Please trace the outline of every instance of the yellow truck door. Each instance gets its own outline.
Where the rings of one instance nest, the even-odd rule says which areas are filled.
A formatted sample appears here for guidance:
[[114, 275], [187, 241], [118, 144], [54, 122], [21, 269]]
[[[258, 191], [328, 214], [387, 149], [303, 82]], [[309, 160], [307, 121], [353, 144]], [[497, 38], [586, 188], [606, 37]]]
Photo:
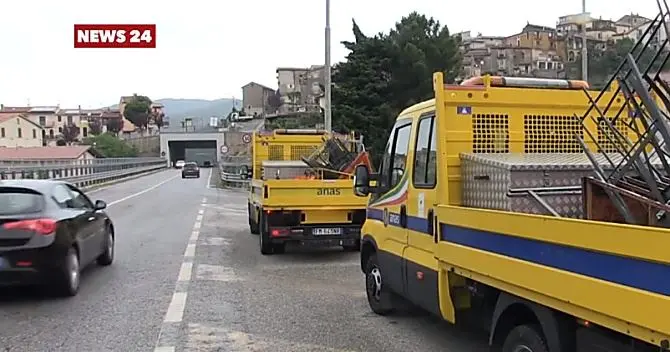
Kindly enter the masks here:
[[405, 282], [403, 253], [407, 245], [406, 214], [407, 209], [405, 204], [409, 182], [409, 177], [405, 171], [409, 162], [408, 153], [411, 130], [411, 119], [403, 119], [396, 122], [382, 159], [377, 184], [383, 191], [375, 194], [371, 198], [367, 217], [372, 223], [377, 240], [379, 264], [384, 276], [384, 284], [389, 286], [393, 291], [404, 293]]
[[438, 273], [437, 260], [434, 255], [437, 245], [434, 235], [437, 230], [434, 225], [434, 207], [436, 203], [436, 124], [434, 111], [429, 111], [419, 116], [412, 141], [414, 145], [411, 166], [408, 170], [411, 182], [406, 203], [407, 207], [407, 218], [408, 246], [405, 251], [406, 289], [407, 297], [415, 304], [435, 314], [440, 314], [438, 291]]

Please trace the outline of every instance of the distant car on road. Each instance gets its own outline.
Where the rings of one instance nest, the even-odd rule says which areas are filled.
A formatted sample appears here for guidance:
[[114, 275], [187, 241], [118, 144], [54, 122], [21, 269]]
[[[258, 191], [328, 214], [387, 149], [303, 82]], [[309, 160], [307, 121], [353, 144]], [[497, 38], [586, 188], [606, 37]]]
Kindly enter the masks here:
[[186, 163], [185, 162], [184, 160], [177, 160], [175, 163], [175, 168], [180, 169], [182, 169]]
[[1, 180], [0, 185], [0, 286], [29, 285], [47, 285], [54, 289], [57, 294], [63, 296], [74, 296], [79, 291], [81, 270], [94, 261], [103, 266], [111, 265], [114, 258], [114, 245], [115, 237], [113, 223], [104, 210], [107, 206], [104, 201], [98, 200], [94, 203], [79, 189], [70, 183], [48, 180]]
[[200, 171], [198, 165], [194, 162], [189, 162], [184, 165], [182, 172], [182, 178], [193, 177], [199, 178], [200, 176]]

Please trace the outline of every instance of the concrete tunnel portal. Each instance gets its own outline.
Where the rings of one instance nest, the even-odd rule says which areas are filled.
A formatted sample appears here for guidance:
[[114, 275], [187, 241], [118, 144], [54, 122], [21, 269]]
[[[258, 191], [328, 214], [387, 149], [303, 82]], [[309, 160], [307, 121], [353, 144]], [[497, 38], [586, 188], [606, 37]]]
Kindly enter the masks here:
[[173, 164], [178, 160], [183, 160], [187, 162], [197, 162], [201, 167], [208, 166], [213, 166], [217, 160], [217, 145], [216, 140], [200, 140], [196, 141], [169, 141], [168, 144], [170, 158], [170, 162]]
[[222, 149], [225, 145], [224, 134], [219, 132], [200, 133], [194, 132], [161, 132], [160, 139], [161, 156], [166, 159], [169, 166], [173, 166], [177, 160], [192, 161], [198, 163], [199, 166], [204, 167], [213, 166], [217, 164], [221, 157]]

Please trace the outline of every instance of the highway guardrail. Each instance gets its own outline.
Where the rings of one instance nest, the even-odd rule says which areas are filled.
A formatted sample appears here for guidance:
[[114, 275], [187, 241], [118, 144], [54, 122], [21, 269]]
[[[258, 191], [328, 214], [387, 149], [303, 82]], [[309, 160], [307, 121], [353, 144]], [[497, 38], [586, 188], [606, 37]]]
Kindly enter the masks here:
[[63, 161], [49, 160], [0, 161], [0, 179], [55, 179], [68, 181], [80, 187], [84, 187], [116, 180], [166, 168], [168, 164], [164, 158], [102, 158], [98, 159], [74, 160]]
[[249, 156], [239, 155], [241, 156], [227, 156], [222, 158], [219, 162], [220, 178], [221, 182], [224, 187], [243, 188], [249, 187], [250, 180], [247, 176], [247, 174], [242, 172], [243, 166], [251, 167], [251, 160]]

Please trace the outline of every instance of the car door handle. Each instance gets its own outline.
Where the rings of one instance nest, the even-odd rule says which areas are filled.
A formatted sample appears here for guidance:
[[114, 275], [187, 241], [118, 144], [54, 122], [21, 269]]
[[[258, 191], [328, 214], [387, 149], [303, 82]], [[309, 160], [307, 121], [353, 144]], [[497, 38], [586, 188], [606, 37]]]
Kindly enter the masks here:
[[88, 218], [88, 221], [94, 221], [95, 219], [96, 218], [92, 216]]

